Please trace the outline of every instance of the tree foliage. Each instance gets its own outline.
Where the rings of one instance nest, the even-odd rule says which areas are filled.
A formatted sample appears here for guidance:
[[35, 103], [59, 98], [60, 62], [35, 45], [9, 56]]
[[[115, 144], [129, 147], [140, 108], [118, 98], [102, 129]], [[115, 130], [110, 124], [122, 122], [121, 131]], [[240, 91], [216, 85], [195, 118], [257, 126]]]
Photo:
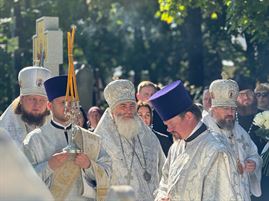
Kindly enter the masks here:
[[[122, 0], [28, 0], [0, 0], [0, 64], [3, 73], [0, 74], [1, 94], [0, 110], [4, 109], [18, 93], [17, 75], [21, 67], [32, 65], [32, 37], [35, 33], [35, 20], [43, 16], [58, 16], [61, 29], [64, 33], [64, 62], [63, 69], [67, 67], [66, 34], [72, 24], [77, 26], [74, 57], [79, 63], [89, 64], [98, 74], [105, 84], [112, 77], [115, 70], [121, 68], [123, 73], [122, 78], [132, 77], [135, 84], [146, 78], [157, 83], [166, 84], [172, 80], [181, 79], [196, 87], [208, 85], [211, 81], [219, 77], [224, 69], [232, 77], [237, 71], [249, 76], [253, 76], [262, 82], [268, 79], [269, 68], [267, 67], [269, 50], [268, 39], [269, 28], [268, 1], [259, 1], [245, 0], [241, 1], [229, 0], [159, 0], [159, 2], [147, 0], [126, 1]], [[223, 61], [232, 61], [235, 67], [225, 66]], [[242, 40], [246, 42], [247, 50], [242, 45]]]
[[[241, 1], [229, 0], [219, 0], [215, 1], [205, 0], [159, 0], [159, 10], [157, 14], [161, 19], [171, 25], [175, 24], [180, 25], [184, 24], [188, 15], [190, 15], [192, 9], [200, 9], [203, 20], [201, 24], [203, 31], [203, 44], [206, 51], [210, 54], [215, 52], [220, 61], [225, 59], [232, 60], [235, 64], [236, 68], [236, 72], [242, 72], [248, 76], [252, 76], [257, 78], [257, 81], [264, 81], [268, 80], [268, 75], [269, 71], [267, 67], [268, 59], [266, 56], [269, 52], [269, 40], [268, 36], [269, 30], [269, 2], [261, 0], [259, 1], [245, 0]], [[242, 40], [246, 41], [247, 48], [245, 50], [242, 46]], [[207, 66], [210, 62], [207, 56], [204, 57]]]
[[[111, 78], [115, 68], [121, 66], [123, 71], [122, 78], [128, 78], [134, 71], [134, 81], [136, 84], [142, 79], [149, 79], [155, 82], [161, 82], [165, 84], [186, 74], [187, 70], [183, 58], [185, 57], [183, 39], [180, 30], [176, 28], [172, 29], [167, 25], [154, 16], [158, 6], [157, 2], [139, 0], [130, 2], [110, 0], [106, 1], [94, 0], [89, 1], [83, 0], [72, 0], [68, 1], [62, 0], [33, 0], [15, 1], [1, 0], [2, 5], [5, 12], [1, 12], [1, 19], [11, 19], [1, 28], [5, 29], [3, 36], [7, 40], [17, 38], [17, 46], [9, 55], [12, 64], [6, 62], [7, 67], [13, 69], [13, 82], [16, 82], [16, 76], [21, 68], [32, 64], [32, 36], [35, 32], [35, 20], [43, 16], [58, 16], [61, 30], [65, 33], [70, 30], [70, 25], [75, 24], [78, 28], [76, 35], [75, 59], [80, 63], [87, 63], [96, 69], [104, 82]], [[64, 69], [66, 66], [67, 61], [66, 46], [66, 36], [64, 33]], [[14, 98], [18, 93], [18, 86], [13, 84], [11, 87], [15, 89], [13, 93]], [[8, 95], [10, 103], [12, 98]]]
[[126, 3], [126, 1], [105, 1], [105, 3], [97, 3], [100, 1], [91, 1], [89, 6], [90, 12], [89, 18], [79, 24], [81, 31], [80, 43], [89, 63], [93, 66], [100, 69], [103, 75], [107, 77], [113, 73], [113, 69], [119, 66], [123, 66], [123, 77], [127, 77], [130, 71], [135, 71], [135, 82], [140, 81], [143, 72], [148, 72], [149, 79], [156, 82], [171, 79], [176, 73], [181, 57], [179, 49], [181, 48], [179, 32], [176, 30], [170, 30], [168, 26], [162, 23], [154, 17], [155, 12], [157, 8], [157, 3], [155, 4], [151, 1], [133, 1]]

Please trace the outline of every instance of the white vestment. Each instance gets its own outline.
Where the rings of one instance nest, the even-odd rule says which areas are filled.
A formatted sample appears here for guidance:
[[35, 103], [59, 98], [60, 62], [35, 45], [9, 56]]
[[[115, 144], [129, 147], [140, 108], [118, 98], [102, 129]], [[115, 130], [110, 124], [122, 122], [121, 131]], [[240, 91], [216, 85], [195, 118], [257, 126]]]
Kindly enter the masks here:
[[226, 146], [218, 140], [207, 130], [188, 142], [184, 140], [177, 140], [170, 149], [167, 159], [163, 168], [163, 175], [158, 190], [155, 192], [156, 196], [155, 200], [158, 201], [165, 197], [171, 198], [169, 201], [228, 201], [233, 201], [238, 200], [243, 201], [240, 194], [240, 190], [238, 184], [238, 174], [234, 166], [232, 158]]
[[214, 131], [215, 135], [220, 135], [225, 136], [230, 145], [233, 152], [235, 158], [240, 161], [243, 166], [246, 160], [253, 160], [256, 164], [256, 168], [254, 172], [250, 173], [244, 172], [240, 177], [240, 187], [241, 191], [244, 201], [251, 201], [250, 195], [252, 194], [258, 198], [261, 194], [261, 186], [260, 188], [261, 174], [262, 160], [258, 153], [257, 148], [253, 141], [251, 139], [247, 132], [236, 122], [232, 132], [235, 143], [234, 144], [229, 140], [231, 133], [225, 130], [220, 129], [212, 117], [209, 114], [203, 117], [203, 122], [208, 126], [211, 131]]
[[[19, 114], [15, 114], [15, 109], [19, 101], [19, 97], [14, 100], [0, 117], [0, 127], [1, 127], [8, 131], [8, 133], [14, 141], [15, 141], [19, 148], [22, 148], [22, 144], [27, 134], [36, 128], [38, 127], [31, 125], [30, 125], [22, 120], [21, 115]], [[45, 123], [51, 119], [51, 115], [47, 116]]]
[[[112, 172], [111, 185], [130, 185], [134, 190], [137, 201], [149, 201], [153, 200], [153, 193], [158, 186], [161, 176], [161, 171], [165, 161], [165, 157], [158, 139], [148, 126], [146, 126], [138, 117], [138, 122], [140, 127], [138, 136], [134, 137], [135, 141], [135, 147], [133, 152], [133, 144], [129, 142], [119, 134], [111, 115], [110, 109], [108, 108], [103, 115], [98, 124], [94, 132], [102, 137], [103, 144], [106, 150], [112, 159]], [[147, 171], [151, 176], [150, 181], [146, 181], [143, 175]]]
[[[57, 152], [61, 152], [67, 145], [67, 140], [63, 129], [57, 128], [50, 122], [45, 125], [29, 133], [26, 137], [23, 143], [23, 148], [25, 154], [32, 164], [39, 175], [49, 188], [51, 187], [53, 180], [53, 170], [49, 168], [48, 164], [48, 160]], [[87, 155], [90, 160], [91, 164], [90, 168], [81, 170], [81, 174], [77, 179], [71, 190], [67, 196], [65, 200], [76, 201], [88, 200], [90, 198], [95, 200], [96, 195], [95, 183], [100, 182], [96, 179], [100, 174], [101, 176], [97, 178], [103, 177], [108, 178], [107, 189], [109, 184], [109, 179], [111, 172], [111, 160], [110, 158], [101, 145], [101, 141], [100, 137], [84, 129], [80, 128], [86, 135], [90, 135], [90, 141], [86, 143], [84, 141], [83, 144], [88, 144], [88, 146], [83, 148], [83, 152]], [[87, 153], [91, 151], [98, 154], [94, 154], [91, 158]], [[98, 168], [93, 169], [93, 165]]]
[[51, 201], [54, 199], [46, 186], [39, 177], [25, 156], [22, 152], [16, 145], [10, 137], [6, 130], [0, 128], [0, 156], [1, 160], [0, 169], [0, 200], [5, 201]]

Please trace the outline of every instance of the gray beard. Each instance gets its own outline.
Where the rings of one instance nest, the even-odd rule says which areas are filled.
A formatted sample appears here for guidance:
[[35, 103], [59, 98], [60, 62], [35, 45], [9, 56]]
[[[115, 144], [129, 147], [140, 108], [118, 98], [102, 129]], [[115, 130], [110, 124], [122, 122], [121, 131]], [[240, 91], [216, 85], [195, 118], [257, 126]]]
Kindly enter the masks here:
[[120, 117], [115, 116], [114, 118], [117, 129], [120, 135], [128, 139], [129, 140], [133, 138], [138, 135], [139, 129], [139, 120], [137, 116], [134, 116], [134, 118], [126, 120], [125, 120]]

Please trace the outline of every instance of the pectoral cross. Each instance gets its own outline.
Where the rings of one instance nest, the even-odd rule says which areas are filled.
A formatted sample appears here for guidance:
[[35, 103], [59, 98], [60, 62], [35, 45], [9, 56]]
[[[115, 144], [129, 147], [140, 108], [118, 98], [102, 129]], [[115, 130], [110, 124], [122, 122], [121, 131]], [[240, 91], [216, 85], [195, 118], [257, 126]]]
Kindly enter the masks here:
[[133, 179], [132, 172], [128, 170], [127, 176], [126, 174], [125, 177], [126, 181], [127, 179], [127, 183], [129, 186], [132, 179]]

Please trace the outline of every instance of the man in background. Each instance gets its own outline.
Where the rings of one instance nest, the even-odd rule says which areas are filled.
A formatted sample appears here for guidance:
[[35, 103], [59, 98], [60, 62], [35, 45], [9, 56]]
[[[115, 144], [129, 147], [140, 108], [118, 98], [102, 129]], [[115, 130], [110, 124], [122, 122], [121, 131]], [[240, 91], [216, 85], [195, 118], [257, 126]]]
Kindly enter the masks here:
[[87, 113], [87, 116], [88, 122], [87, 122], [89, 130], [93, 132], [95, 129], [100, 119], [101, 119], [102, 113], [101, 109], [97, 106], [93, 106], [90, 108], [89, 109]]
[[249, 80], [244, 79], [238, 81], [239, 90], [239, 94], [237, 98], [237, 119], [239, 124], [243, 127], [257, 147], [258, 149], [258, 153], [262, 153], [261, 152], [266, 143], [267, 142], [260, 137], [255, 134], [255, 131], [259, 128], [253, 124], [253, 120], [255, 116], [258, 112], [257, 104], [257, 100], [254, 93], [254, 83], [253, 83]]
[[[173, 140], [172, 136], [167, 130], [167, 128], [163, 123], [158, 113], [152, 107], [152, 128], [155, 134], [158, 138], [165, 153], [167, 156], [167, 151], [168, 151], [173, 142]], [[153, 82], [149, 81], [143, 81], [138, 85], [137, 90], [136, 97], [138, 102], [145, 102], [149, 104], [151, 107], [151, 103], [148, 101], [151, 96], [159, 89], [157, 87]]]
[[211, 100], [209, 90], [210, 89], [206, 88], [203, 90], [202, 102], [203, 108], [204, 111], [202, 112], [206, 111], [208, 112], [211, 106]]
[[269, 110], [269, 83], [261, 83], [257, 85], [254, 92], [255, 92], [255, 95], [257, 99], [257, 106], [260, 111], [262, 111]]
[[[258, 112], [262, 112], [268, 110], [269, 110], [269, 83], [259, 83], [254, 90], [257, 101]], [[262, 179], [261, 183], [262, 193], [261, 197], [255, 197], [251, 199], [254, 201], [267, 201], [269, 198], [269, 193], [268, 189], [269, 183], [269, 176], [266, 175], [263, 169], [262, 174]], [[259, 153], [265, 152], [267, 148], [263, 149], [264, 147], [265, 146], [261, 145], [260, 144], [258, 148], [260, 152]], [[264, 143], [263, 144], [267, 143], [265, 142], [267, 141], [263, 140]], [[265, 165], [263, 168], [267, 168]], [[267, 142], [268, 144], [268, 141]]]

